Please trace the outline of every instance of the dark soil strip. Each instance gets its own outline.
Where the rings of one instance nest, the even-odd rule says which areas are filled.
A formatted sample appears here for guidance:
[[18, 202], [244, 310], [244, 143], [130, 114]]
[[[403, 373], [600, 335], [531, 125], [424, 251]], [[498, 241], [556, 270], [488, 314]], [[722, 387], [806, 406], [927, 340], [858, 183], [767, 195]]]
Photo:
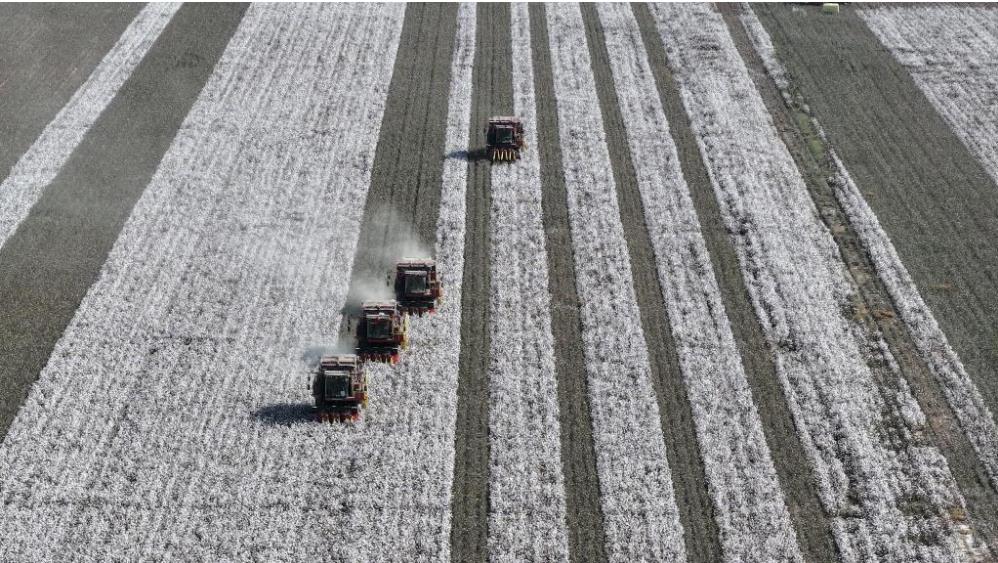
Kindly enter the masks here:
[[[775, 83], [767, 76], [761, 59], [752, 47], [746, 31], [737, 17], [737, 5], [724, 5], [722, 11], [740, 54], [752, 72], [753, 79], [803, 177], [819, 212], [835, 241], [851, 273], [858, 292], [853, 316], [873, 340], [879, 332], [886, 341], [915, 397], [928, 419], [927, 436], [914, 435], [916, 444], [935, 445], [947, 459], [950, 469], [965, 497], [970, 518], [985, 541], [993, 546], [998, 538], [998, 494], [990, 485], [985, 470], [947, 401], [939, 383], [920, 355], [885, 286], [879, 277], [870, 257], [844, 212], [827, 180], [835, 170], [829, 151], [811, 124], [802, 95], [798, 92], [788, 106]], [[870, 365], [890, 411], [886, 413], [889, 424], [899, 430], [905, 425], [900, 415], [901, 406], [895, 403], [899, 384], [886, 365]], [[911, 510], [918, 510], [919, 499], [912, 499]], [[901, 452], [906, 446], [900, 439], [896, 446]]]
[[46, 126], [69, 100], [115, 43], [142, 6], [138, 4], [40, 4], [9, 3], [0, 5], [0, 140], [0, 181], [8, 175], [10, 169], [38, 137]]
[[821, 504], [810, 465], [802, 462], [807, 456], [798, 434], [777, 374], [773, 354], [751, 302], [735, 250], [723, 221], [715, 194], [675, 81], [668, 64], [667, 56], [653, 18], [646, 4], [636, 3], [631, 5], [639, 25], [660, 98], [669, 122], [670, 131], [679, 152], [680, 164], [694, 203], [726, 312], [728, 316], [781, 486], [803, 555], [807, 561], [837, 561], [837, 555], [828, 517]]
[[709, 493], [692, 414], [658, 276], [656, 259], [646, 226], [643, 207], [616, 93], [603, 33], [595, 5], [587, 3], [581, 6], [613, 172], [622, 222], [629, 252], [636, 296], [649, 355], [652, 382], [656, 393], [675, 494], [684, 533], [688, 560], [710, 562], [722, 560], [722, 553], [712, 500]]
[[373, 299], [390, 299], [394, 296], [386, 281], [397, 260], [404, 257], [431, 257], [435, 246], [445, 142], [450, 75], [456, 29], [457, 7], [453, 4], [414, 4], [407, 7], [374, 160], [371, 183], [368, 193], [352, 270], [347, 303], [340, 334], [341, 344], [352, 346], [354, 338], [351, 319], [363, 301]]
[[94, 282], [136, 200], [141, 195], [241, 19], [246, 5], [189, 4], [182, 7], [24, 220], [0, 251], [0, 359], [0, 433], [4, 434], [90, 285]]
[[537, 122], [537, 148], [541, 163], [542, 205], [549, 273], [549, 284], [559, 409], [561, 460], [566, 493], [566, 511], [570, 560], [577, 562], [606, 561], [604, 531], [600, 500], [600, 489], [594, 447], [587, 375], [585, 369], [574, 259], [565, 187], [557, 110], [554, 89], [545, 9], [544, 4], [529, 5]]
[[451, 561], [466, 562], [487, 560], [489, 493], [489, 388], [488, 373], [490, 342], [489, 334], [490, 258], [491, 165], [487, 159], [475, 157], [485, 145], [484, 128], [490, 115], [508, 115], [513, 113], [511, 28], [509, 4], [482, 4], [477, 5], [476, 53], [474, 60], [469, 144], [473, 158], [469, 159], [466, 201], [466, 230], [462, 298], [461, 341], [455, 447], [455, 468], [452, 497]]
[[998, 187], [932, 106], [903, 67], [889, 53], [850, 6], [843, 6], [837, 16], [822, 15], [817, 9], [758, 6], [756, 10], [794, 82], [821, 123], [830, 140], [885, 229], [919, 289], [994, 414], [998, 412], [998, 252], [994, 251], [998, 233]]

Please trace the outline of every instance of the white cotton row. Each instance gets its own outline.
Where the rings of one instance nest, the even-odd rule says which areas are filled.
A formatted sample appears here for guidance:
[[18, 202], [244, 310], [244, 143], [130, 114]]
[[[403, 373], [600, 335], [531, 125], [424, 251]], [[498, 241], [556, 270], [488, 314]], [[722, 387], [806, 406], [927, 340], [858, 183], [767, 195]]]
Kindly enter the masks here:
[[913, 8], [891, 8], [858, 10], [859, 14], [878, 38], [908, 71], [924, 94], [994, 180], [998, 182], [998, 55], [998, 12], [988, 8], [956, 7], [923, 7]]
[[626, 4], [598, 4], [621, 113], [644, 207], [646, 224], [655, 252], [659, 277], [696, 426], [696, 430], [726, 561], [798, 561], [802, 558], [780, 486], [727, 316], [686, 181], [682, 175], [677, 148], [673, 141], [634, 15]]
[[179, 8], [180, 3], [150, 3], [139, 12], [107, 54], [32, 145], [20, 158], [0, 185], [0, 248], [25, 218], [48, 184], [54, 179], [75, 149], [159, 36]]
[[513, 94], [515, 112], [525, 123], [526, 148], [517, 164], [492, 167], [491, 235], [490, 360], [490, 491], [489, 552], [491, 561], [568, 561], [565, 494], [561, 460], [558, 394], [556, 376], [541, 191], [540, 163], [537, 146], [535, 95], [528, 8], [525, 3], [511, 5]]
[[547, 4], [547, 17], [564, 173], [568, 202], [587, 373], [608, 558], [612, 561], [685, 561], [684, 537], [675, 500], [655, 393], [651, 383], [648, 353], [642, 329], [618, 202], [581, 12], [577, 4]]
[[[922, 447], [911, 441], [912, 428], [892, 428], [901, 414], [890, 412], [894, 402], [913, 409], [914, 401], [901, 381], [897, 386], [902, 397], [886, 401], [869, 368], [870, 346], [854, 322], [845, 316], [854, 293], [837, 247], [819, 217], [802, 178], [780, 137], [721, 18], [709, 5], [651, 5], [723, 214], [736, 249], [753, 305], [776, 352], [778, 372], [809, 459], [815, 471], [820, 498], [833, 519], [833, 531], [844, 561], [900, 560], [951, 561], [963, 557], [962, 544], [948, 511], [964, 504], [942, 457], [935, 449]], [[915, 512], [906, 506], [913, 498], [932, 509]]]
[[[375, 150], [405, 9], [400, 5], [251, 5], [110, 253], [97, 282], [90, 288], [0, 448], [0, 561], [93, 561], [158, 559], [197, 561], [247, 560], [294, 561], [331, 559], [343, 553], [420, 553], [413, 543], [384, 545], [379, 528], [394, 526], [378, 510], [388, 496], [407, 511], [388, 513], [415, 522], [424, 516], [424, 485], [384, 492], [376, 475], [408, 471], [413, 480], [424, 477], [412, 463], [439, 447], [419, 431], [430, 414], [374, 398], [370, 420], [353, 429], [310, 422], [307, 383], [311, 368], [302, 359], [308, 344], [333, 338], [345, 299]], [[392, 424], [392, 418], [409, 417], [413, 425]]]

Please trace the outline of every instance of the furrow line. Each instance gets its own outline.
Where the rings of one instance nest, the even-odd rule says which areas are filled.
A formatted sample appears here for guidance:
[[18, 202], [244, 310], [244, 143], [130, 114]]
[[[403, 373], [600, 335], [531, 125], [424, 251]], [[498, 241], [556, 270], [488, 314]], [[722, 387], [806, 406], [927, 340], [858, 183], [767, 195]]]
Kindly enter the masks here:
[[[303, 5], [251, 5], [110, 252], [99, 278], [84, 299], [0, 449], [0, 560], [281, 560], [414, 558], [425, 551], [410, 537], [396, 537], [400, 518], [419, 530], [439, 529], [447, 512], [426, 507], [427, 480], [443, 472], [444, 460], [424, 466], [434, 438], [420, 432], [427, 410], [383, 392], [359, 424], [347, 427], [312, 422], [307, 387], [313, 365], [304, 359], [312, 342], [329, 339], [344, 301], [362, 214], [356, 203], [365, 197], [403, 16], [401, 6]], [[190, 31], [197, 39], [220, 31], [209, 7], [183, 6], [169, 26], [201, 24]], [[183, 36], [174, 39], [184, 53], [197, 45]], [[449, 434], [436, 441], [447, 452]]]
[[562, 158], [580, 304], [581, 331], [589, 391], [608, 560], [614, 561], [653, 560], [686, 560], [686, 549], [670, 471], [645, 338], [642, 332], [627, 244], [617, 199], [611, 160], [587, 43], [585, 23], [578, 4], [547, 4], [546, 11], [562, 150], [566, 158]]
[[476, 52], [472, 79], [472, 96], [470, 120], [468, 124], [468, 144], [463, 147], [468, 155], [465, 245], [464, 252], [464, 289], [461, 302], [461, 337], [452, 516], [454, 524], [451, 535], [452, 561], [486, 561], [488, 554], [490, 441], [489, 436], [490, 397], [489, 380], [490, 345], [489, 315], [491, 235], [489, 224], [491, 205], [491, 163], [482, 156], [485, 145], [484, 128], [490, 115], [509, 115], [513, 110], [509, 4], [477, 4]]
[[[657, 306], [649, 312], [668, 318], [671, 333], [664, 343], [675, 344], [677, 369], [673, 379], [659, 384], [659, 394], [674, 392], [690, 418], [687, 439], [699, 446], [692, 455], [703, 455], [701, 479], [710, 493], [720, 544], [712, 560], [722, 557], [730, 561], [803, 561], [796, 538], [729, 323], [692, 202], [680, 166], [678, 152], [670, 134], [670, 126], [657, 96], [646, 96], [657, 89], [642, 43], [642, 36], [629, 6], [622, 4], [598, 6], [606, 53], [616, 92], [614, 119], [605, 119], [606, 124], [617, 122], [631, 152], [625, 155], [633, 164], [633, 178], [617, 184], [638, 199], [638, 217], [626, 221], [647, 228], [645, 239], [650, 279], [645, 282], [662, 293]], [[633, 251], [632, 263], [638, 271]]]
[[529, 4], [529, 19], [536, 105], [537, 152], [541, 162], [541, 203], [546, 247], [548, 251], [548, 288], [551, 298], [551, 328], [553, 336], [560, 433], [561, 466], [565, 485], [565, 506], [569, 554], [572, 561], [600, 562], [607, 560], [593, 429], [589, 389], [581, 330], [580, 305], [575, 276], [576, 269], [563, 167], [558, 113], [556, 105], [545, 6], [539, 3]]
[[950, 511], [962, 508], [963, 500], [940, 452], [919, 438], [921, 410], [882, 342], [871, 339], [851, 313], [856, 294], [835, 241], [822, 222], [794, 160], [783, 143], [720, 15], [707, 5], [650, 6], [654, 15], [728, 228], [732, 236], [751, 298], [777, 359], [778, 372], [815, 474], [822, 501], [829, 514], [842, 559], [849, 561], [885, 558], [943, 562], [971, 556]]
[[[882, 338], [928, 420], [924, 427], [934, 446], [939, 448], [960, 487], [973, 525], [990, 546], [996, 543], [998, 500], [993, 484], [998, 473], [998, 428], [977, 390], [926, 307], [892, 245], [835, 152], [828, 146], [819, 123], [806, 111], [808, 107], [801, 94], [791, 89], [788, 76], [773, 51], [771, 40], [752, 10], [746, 8], [737, 20], [734, 11], [726, 15], [742, 55], [758, 72], [757, 85], [771, 114], [780, 125], [784, 140], [805, 176], [806, 184], [846, 262], [858, 291], [857, 315], [872, 339]], [[783, 82], [766, 80], [766, 74], [781, 77]], [[965, 534], [973, 533], [967, 524]]]
[[491, 167], [491, 271], [489, 392], [492, 402], [490, 406], [490, 473], [489, 561], [569, 561], [564, 480], [562, 476], [557, 386], [548, 271], [542, 208], [541, 162], [537, 150], [536, 109], [528, 5], [520, 3], [511, 5], [512, 84], [514, 112], [525, 124], [526, 147], [517, 163]]

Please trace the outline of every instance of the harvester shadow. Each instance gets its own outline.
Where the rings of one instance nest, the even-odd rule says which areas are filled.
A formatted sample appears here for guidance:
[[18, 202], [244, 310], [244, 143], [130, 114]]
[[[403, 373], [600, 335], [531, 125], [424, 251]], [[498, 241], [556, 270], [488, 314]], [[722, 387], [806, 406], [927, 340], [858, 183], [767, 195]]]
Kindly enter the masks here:
[[450, 152], [446, 156], [447, 159], [456, 159], [468, 161], [475, 161], [488, 160], [487, 148], [475, 148], [477, 149], [465, 150], [458, 150]]
[[253, 413], [256, 418], [265, 424], [271, 426], [289, 426], [307, 423], [314, 422], [315, 418], [311, 403], [276, 403], [278, 404], [267, 405], [258, 409]]

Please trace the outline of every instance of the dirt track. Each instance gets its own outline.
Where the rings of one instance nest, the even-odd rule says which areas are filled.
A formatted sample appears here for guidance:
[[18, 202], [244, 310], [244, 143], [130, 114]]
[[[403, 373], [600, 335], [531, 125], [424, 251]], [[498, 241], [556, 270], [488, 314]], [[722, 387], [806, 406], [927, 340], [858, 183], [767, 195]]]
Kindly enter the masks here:
[[[804, 100], [814, 108], [832, 143], [879, 218], [930, 306], [985, 396], [993, 401], [994, 382], [982, 382], [976, 354], [970, 362], [959, 344], [968, 345], [968, 339], [987, 338], [989, 323], [994, 323], [995, 301], [959, 322], [958, 338], [953, 338], [953, 307], [981, 307], [975, 301], [998, 289], [993, 280], [997, 265], [993, 255], [978, 263], [981, 247], [967, 248], [972, 240], [998, 231], [998, 222], [980, 219], [981, 210], [967, 224], [960, 220], [969, 210], [953, 198], [968, 197], [973, 190], [998, 203], [998, 190], [916, 87], [907, 72], [894, 61], [850, 8], [839, 17], [818, 19], [815, 10], [757, 9]], [[832, 173], [827, 153], [816, 159], [817, 135], [793, 124], [806, 122], [803, 114], [796, 119], [766, 76], [760, 60], [746, 61], [756, 68], [755, 76], [763, 96], [803, 174], [814, 199], [851, 270], [862, 302], [856, 316], [871, 334], [881, 332], [930, 421], [928, 439], [942, 451], [965, 498], [970, 518], [981, 535], [993, 547], [998, 533], [998, 497], [935, 377], [921, 358], [886, 289], [825, 180]], [[940, 171], [933, 159], [971, 160], [961, 172], [967, 184], [956, 186], [961, 177], [955, 170]], [[931, 290], [940, 271], [926, 272], [934, 266], [953, 273], [954, 289], [944, 292]], [[836, 80], [858, 85], [847, 92], [829, 89]], [[887, 396], [891, 396], [890, 377], [879, 378]], [[823, 38], [820, 50], [808, 47], [819, 34]], [[744, 54], [752, 49], [744, 36], [739, 47]], [[737, 19], [729, 22], [729, 28], [745, 33]], [[828, 47], [837, 55], [834, 63], [826, 58]], [[908, 147], [913, 153], [905, 154], [898, 147]], [[927, 138], [939, 139], [936, 143], [921, 142]], [[863, 64], [853, 59], [861, 53]]]
[[446, 122], [448, 90], [457, 12], [456, 5], [414, 4], [407, 5], [403, 27], [373, 166], [372, 176], [353, 265], [345, 315], [340, 332], [341, 344], [352, 343], [354, 339], [349, 322], [350, 316], [358, 311], [361, 301], [376, 298], [392, 298], [385, 278], [402, 255], [431, 256], [436, 237]]
[[467, 214], [462, 299], [461, 342], [455, 448], [455, 466], [452, 497], [451, 557], [453, 561], [485, 561], [487, 557], [489, 474], [489, 299], [491, 282], [490, 269], [491, 250], [489, 221], [492, 165], [477, 151], [485, 146], [483, 125], [491, 115], [510, 115], [513, 111], [511, 56], [510, 8], [505, 4], [478, 4], [477, 9], [476, 53], [473, 74], [466, 209]]
[[96, 123], [16, 231], [0, 250], [0, 300], [4, 305], [4, 314], [0, 317], [0, 389], [0, 434], [5, 434], [26, 395], [103, 264], [133, 206], [145, 188], [245, 11], [245, 5], [184, 5]]
[[3, 55], [0, 90], [0, 180], [7, 176], [8, 171], [87, 78], [141, 8], [141, 4], [64, 4], [57, 6], [46, 4], [11, 4], [0, 4], [0, 51]]
[[670, 130], [679, 152], [683, 174], [688, 184], [734, 336], [738, 345], [746, 375], [761, 418], [769, 447], [804, 556], [808, 561], [832, 561], [836, 559], [836, 551], [827, 517], [813, 486], [814, 478], [809, 466], [800, 462], [806, 457], [778, 378], [772, 354], [749, 298], [736, 255], [720, 213], [710, 180], [684, 108], [653, 18], [645, 4], [635, 3], [632, 7], [640, 27], [661, 100], [669, 121]]
[[605, 561], [603, 521], [601, 511], [599, 482], [595, 457], [587, 376], [584, 364], [578, 296], [576, 289], [575, 266], [567, 204], [567, 196], [562, 169], [562, 157], [545, 10], [543, 4], [531, 4], [529, 8], [537, 111], [538, 149], [542, 165], [542, 201], [549, 272], [549, 287], [552, 305], [552, 331], [554, 337], [561, 437], [562, 467], [566, 492], [566, 509], [569, 533], [569, 552], [573, 561]]

